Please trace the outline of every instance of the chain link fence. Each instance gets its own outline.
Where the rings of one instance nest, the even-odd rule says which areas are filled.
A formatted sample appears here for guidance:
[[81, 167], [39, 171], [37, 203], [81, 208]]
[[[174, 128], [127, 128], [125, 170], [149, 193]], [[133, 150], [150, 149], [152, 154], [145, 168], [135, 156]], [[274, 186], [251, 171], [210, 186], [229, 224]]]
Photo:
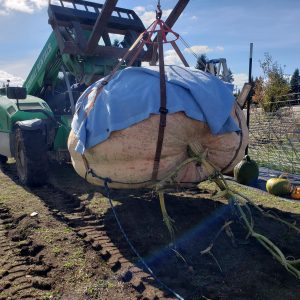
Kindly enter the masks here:
[[258, 162], [260, 166], [284, 172], [300, 175], [300, 94], [293, 94], [284, 97], [289, 100], [276, 101], [273, 107], [273, 112], [265, 112], [261, 107], [252, 107], [250, 113], [250, 135], [249, 152], [250, 156]]

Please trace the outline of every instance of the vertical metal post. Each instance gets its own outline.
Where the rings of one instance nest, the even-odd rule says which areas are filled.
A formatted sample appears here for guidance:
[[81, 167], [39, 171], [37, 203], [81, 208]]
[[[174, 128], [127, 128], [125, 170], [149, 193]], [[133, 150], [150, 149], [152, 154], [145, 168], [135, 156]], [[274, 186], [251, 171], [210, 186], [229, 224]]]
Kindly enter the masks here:
[[[253, 49], [253, 43], [250, 43], [250, 48], [249, 65], [249, 72], [248, 81], [252, 86], [252, 67]], [[250, 128], [250, 114], [251, 94], [248, 95], [247, 104], [247, 123], [248, 131]], [[247, 146], [245, 152], [246, 155], [248, 155], [249, 146]]]

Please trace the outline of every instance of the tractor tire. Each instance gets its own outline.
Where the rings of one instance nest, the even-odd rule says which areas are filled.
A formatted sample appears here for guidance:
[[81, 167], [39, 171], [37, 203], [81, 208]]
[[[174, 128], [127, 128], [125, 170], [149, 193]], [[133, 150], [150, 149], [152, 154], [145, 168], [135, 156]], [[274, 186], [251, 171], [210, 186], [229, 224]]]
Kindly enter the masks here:
[[17, 128], [15, 138], [15, 155], [17, 171], [20, 182], [24, 185], [31, 187], [35, 187], [44, 185], [47, 182], [49, 165], [47, 155], [47, 149], [46, 140], [42, 133], [42, 130], [33, 130], [35, 131], [22, 130], [21, 128]]
[[0, 155], [0, 165], [3, 165], [7, 163], [8, 159], [6, 156], [2, 155]]

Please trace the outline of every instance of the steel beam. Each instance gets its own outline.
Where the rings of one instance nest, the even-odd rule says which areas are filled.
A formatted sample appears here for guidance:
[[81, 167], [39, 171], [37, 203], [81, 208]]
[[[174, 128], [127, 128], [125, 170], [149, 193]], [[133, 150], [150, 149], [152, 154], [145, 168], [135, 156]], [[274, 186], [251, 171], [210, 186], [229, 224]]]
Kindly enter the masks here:
[[175, 7], [172, 11], [170, 15], [168, 17], [165, 22], [168, 27], [172, 28], [180, 16], [181, 14], [184, 10], [189, 2], [189, 0], [179, 0]]
[[107, 23], [113, 12], [115, 8], [118, 1], [119, 0], [106, 0], [106, 1], [99, 16], [98, 17], [93, 29], [92, 33], [89, 39], [87, 44], [86, 51], [87, 53], [91, 53], [95, 50], [98, 45], [99, 40], [103, 34], [106, 29]]

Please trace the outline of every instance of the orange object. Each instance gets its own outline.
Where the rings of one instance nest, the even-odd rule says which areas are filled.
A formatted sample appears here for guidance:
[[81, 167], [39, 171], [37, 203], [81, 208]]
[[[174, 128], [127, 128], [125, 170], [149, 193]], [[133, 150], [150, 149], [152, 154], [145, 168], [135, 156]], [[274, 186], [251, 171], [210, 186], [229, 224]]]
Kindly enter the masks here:
[[[109, 138], [91, 148], [86, 149], [84, 153], [90, 167], [98, 176], [111, 178], [113, 182], [109, 184], [110, 187], [120, 189], [145, 188], [153, 185], [151, 179], [156, 146], [160, 115], [152, 114], [146, 119], [127, 128], [112, 132]], [[236, 103], [231, 112], [232, 116], [240, 125], [243, 135], [233, 132], [213, 135], [206, 123], [187, 117], [183, 111], [167, 115], [167, 124], [165, 129], [164, 140], [158, 175], [158, 180], [161, 180], [175, 170], [178, 165], [190, 157], [187, 150], [188, 146], [197, 154], [202, 155], [218, 169], [225, 173], [230, 172], [239, 161], [243, 158], [248, 141], [248, 130], [243, 112]], [[203, 165], [198, 166], [196, 162], [192, 162], [184, 166], [177, 175], [174, 181], [183, 186], [188, 186], [192, 183], [198, 183], [214, 173]], [[81, 155], [75, 150], [78, 140], [75, 133], [71, 131], [68, 142], [68, 146], [71, 156], [73, 165], [77, 173], [91, 183], [98, 185], [104, 185], [103, 181], [92, 176], [86, 176], [86, 169]]]
[[296, 200], [300, 200], [300, 187], [296, 187], [298, 188], [294, 188], [293, 192], [291, 193], [291, 197]]

